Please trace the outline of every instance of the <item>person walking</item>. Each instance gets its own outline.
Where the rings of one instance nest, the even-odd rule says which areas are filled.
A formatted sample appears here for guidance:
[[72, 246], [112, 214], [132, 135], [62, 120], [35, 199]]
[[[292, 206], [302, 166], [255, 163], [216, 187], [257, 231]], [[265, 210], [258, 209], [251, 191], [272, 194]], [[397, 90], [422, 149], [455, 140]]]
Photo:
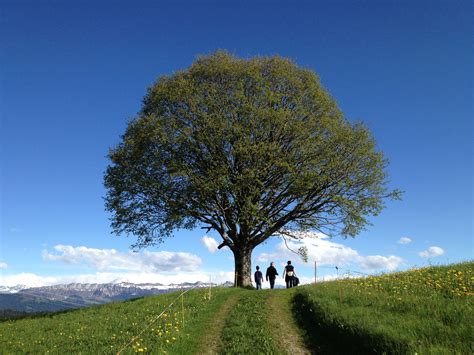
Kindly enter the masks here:
[[292, 288], [294, 283], [295, 270], [293, 265], [291, 265], [291, 261], [289, 260], [287, 263], [287, 264], [284, 269], [283, 276], [282, 276], [285, 280], [286, 284], [286, 288]]
[[256, 266], [256, 272], [254, 273], [254, 277], [256, 284], [256, 286], [257, 290], [262, 289], [262, 286], [263, 276], [259, 266]]
[[276, 276], [279, 274], [274, 266], [274, 262], [271, 262], [270, 266], [267, 268], [266, 275], [266, 280], [270, 282], [270, 288], [273, 289], [274, 287]]

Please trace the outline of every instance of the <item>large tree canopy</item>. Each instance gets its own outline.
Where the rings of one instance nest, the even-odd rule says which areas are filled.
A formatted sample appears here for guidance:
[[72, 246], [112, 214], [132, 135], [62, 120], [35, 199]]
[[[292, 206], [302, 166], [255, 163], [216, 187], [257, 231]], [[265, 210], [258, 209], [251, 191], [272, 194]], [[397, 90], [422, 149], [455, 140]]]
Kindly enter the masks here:
[[194, 229], [197, 225], [216, 231], [222, 238], [222, 243], [234, 252], [238, 286], [250, 285], [250, 259], [253, 248], [272, 236], [288, 230], [316, 230], [331, 235], [355, 236], [368, 222], [367, 217], [380, 213], [386, 197], [397, 197], [398, 191], [387, 191], [386, 161], [367, 128], [360, 123], [352, 124], [346, 120], [313, 71], [300, 68], [287, 59], [276, 56], [241, 59], [220, 51], [208, 56], [199, 57], [188, 69], [158, 79], [145, 96], [141, 112], [129, 125], [119, 145], [110, 151], [110, 163], [105, 175], [106, 207], [112, 214], [113, 232], [135, 235], [137, 240], [136, 246], [146, 246], [162, 241], [178, 228]]

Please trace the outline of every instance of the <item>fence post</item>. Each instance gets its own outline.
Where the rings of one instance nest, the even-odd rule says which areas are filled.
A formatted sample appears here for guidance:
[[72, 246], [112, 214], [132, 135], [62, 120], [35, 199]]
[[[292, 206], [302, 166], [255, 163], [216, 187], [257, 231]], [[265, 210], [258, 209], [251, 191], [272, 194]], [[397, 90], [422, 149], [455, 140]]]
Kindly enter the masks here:
[[182, 294], [182, 303], [181, 301], [182, 307], [182, 327], [180, 328], [184, 329], [185, 316], [184, 313], [184, 294]]
[[315, 259], [314, 266], [315, 269], [314, 270], [314, 275], [315, 285], [317, 282], [317, 262]]
[[212, 276], [210, 276], [209, 281], [209, 300], [211, 300], [211, 296], [212, 282]]

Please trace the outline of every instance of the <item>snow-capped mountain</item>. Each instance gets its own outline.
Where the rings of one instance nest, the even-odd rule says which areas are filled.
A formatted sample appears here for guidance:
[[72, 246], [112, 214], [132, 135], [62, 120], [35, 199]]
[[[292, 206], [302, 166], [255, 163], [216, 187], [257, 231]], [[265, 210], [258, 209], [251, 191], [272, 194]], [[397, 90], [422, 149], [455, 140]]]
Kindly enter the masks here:
[[3, 293], [5, 293], [10, 294], [19, 292], [21, 290], [28, 288], [27, 286], [23, 285], [8, 286], [4, 286], [0, 285], [0, 294]]
[[[153, 295], [185, 289], [217, 286], [216, 284], [202, 283], [201, 282], [163, 285], [158, 283], [154, 283], [135, 284], [127, 282], [121, 282], [119, 283], [91, 284], [73, 283], [50, 286], [27, 288], [23, 285], [11, 287], [0, 286], [0, 310], [5, 309], [28, 312], [45, 311], [55, 311], [65, 309], [84, 307], [86, 306]], [[229, 287], [230, 282], [223, 285]]]

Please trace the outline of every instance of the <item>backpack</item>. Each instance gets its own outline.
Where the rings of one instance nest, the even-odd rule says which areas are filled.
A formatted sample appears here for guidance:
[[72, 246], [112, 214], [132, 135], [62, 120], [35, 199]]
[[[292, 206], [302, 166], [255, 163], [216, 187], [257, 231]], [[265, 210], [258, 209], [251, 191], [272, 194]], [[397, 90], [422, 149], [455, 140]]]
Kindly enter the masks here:
[[298, 286], [299, 284], [299, 278], [295, 276], [293, 280], [293, 286]]

